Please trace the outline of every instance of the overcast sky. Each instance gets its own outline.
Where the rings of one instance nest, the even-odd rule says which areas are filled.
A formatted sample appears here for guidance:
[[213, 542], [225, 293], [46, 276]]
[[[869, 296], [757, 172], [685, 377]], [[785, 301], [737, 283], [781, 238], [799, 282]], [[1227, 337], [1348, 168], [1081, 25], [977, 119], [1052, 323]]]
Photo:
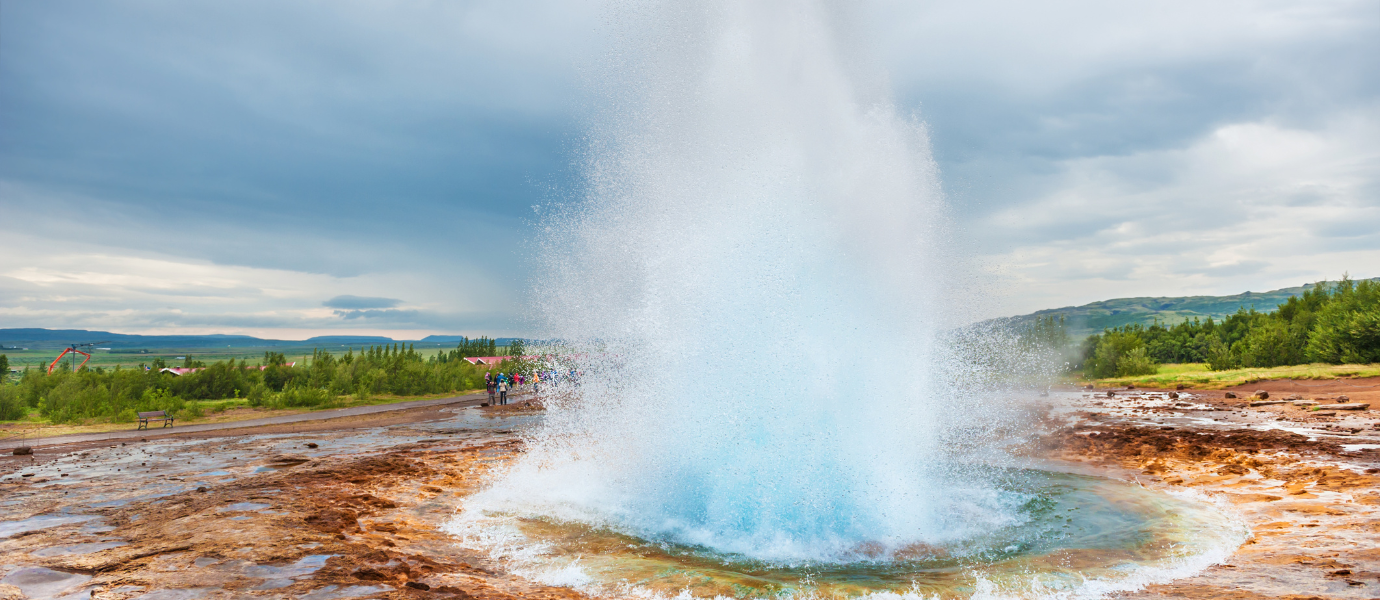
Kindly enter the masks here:
[[[433, 333], [517, 335], [534, 207], [576, 197], [581, 133], [593, 109], [589, 74], [606, 49], [599, 5], [579, 2], [229, 2], [2, 0], [0, 15], [0, 327], [88, 328], [130, 333], [238, 333], [283, 338], [350, 332], [413, 338]], [[858, 23], [900, 106], [928, 124], [946, 190], [968, 244], [997, 282], [991, 317], [1126, 296], [1220, 294], [1273, 289], [1341, 275], [1380, 277], [1380, 2], [985, 2], [875, 2]]]

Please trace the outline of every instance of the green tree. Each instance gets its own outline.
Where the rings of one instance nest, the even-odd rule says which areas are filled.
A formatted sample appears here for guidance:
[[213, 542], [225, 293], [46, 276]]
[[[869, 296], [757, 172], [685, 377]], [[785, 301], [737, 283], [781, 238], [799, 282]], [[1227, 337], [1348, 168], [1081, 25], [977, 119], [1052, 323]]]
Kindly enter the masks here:
[[1261, 319], [1249, 329], [1244, 337], [1233, 345], [1233, 353], [1243, 367], [1271, 367], [1304, 363], [1304, 351], [1305, 336], [1294, 330], [1285, 319], [1271, 315]]
[[1153, 359], [1149, 357], [1144, 341], [1135, 331], [1108, 330], [1102, 334], [1089, 337], [1094, 342], [1089, 346], [1084, 346], [1091, 351], [1084, 361], [1084, 374], [1092, 378], [1101, 378], [1153, 374], [1158, 368]]
[[1306, 355], [1313, 360], [1338, 364], [1345, 363], [1365, 363], [1380, 362], [1380, 283], [1373, 281], [1354, 282], [1345, 276], [1334, 288], [1330, 301], [1318, 310], [1315, 325], [1308, 337]]

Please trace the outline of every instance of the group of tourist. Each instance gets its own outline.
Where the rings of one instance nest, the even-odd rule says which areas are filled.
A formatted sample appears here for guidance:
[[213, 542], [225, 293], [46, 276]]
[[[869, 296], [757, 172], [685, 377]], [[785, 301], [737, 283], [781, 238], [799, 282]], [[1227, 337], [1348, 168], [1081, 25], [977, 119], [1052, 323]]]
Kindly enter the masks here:
[[[500, 372], [495, 375], [490, 371], [485, 373], [486, 390], [489, 396], [490, 405], [506, 405], [509, 391], [513, 392], [525, 385], [531, 385], [532, 393], [540, 393], [540, 387], [543, 382], [549, 382], [553, 385], [557, 384], [563, 378], [560, 373], [552, 370], [534, 372], [530, 377], [520, 373], [511, 373]], [[572, 382], [577, 381], [577, 373], [573, 368], [565, 378]]]
[[508, 392], [516, 385], [521, 385], [524, 378], [521, 374], [515, 373], [511, 374], [500, 372], [496, 376], [491, 372], [485, 372], [486, 389], [490, 401], [490, 405], [506, 405]]

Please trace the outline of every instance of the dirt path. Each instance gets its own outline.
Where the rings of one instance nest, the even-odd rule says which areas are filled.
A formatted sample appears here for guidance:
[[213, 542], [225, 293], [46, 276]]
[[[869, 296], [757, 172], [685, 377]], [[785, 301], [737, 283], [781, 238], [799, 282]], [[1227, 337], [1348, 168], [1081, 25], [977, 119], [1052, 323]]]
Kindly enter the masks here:
[[[153, 427], [147, 430], [132, 429], [119, 431], [66, 435], [42, 438], [29, 438], [25, 443], [31, 447], [56, 446], [77, 443], [130, 440], [214, 432], [218, 435], [236, 435], [248, 433], [251, 428], [255, 433], [282, 431], [281, 425], [297, 425], [292, 431], [298, 431], [314, 422], [398, 412], [406, 412], [440, 406], [477, 406], [488, 400], [484, 394], [471, 394], [452, 397], [333, 409], [247, 420], [175, 426], [168, 428]], [[10, 445], [19, 445], [19, 440], [11, 440]]]

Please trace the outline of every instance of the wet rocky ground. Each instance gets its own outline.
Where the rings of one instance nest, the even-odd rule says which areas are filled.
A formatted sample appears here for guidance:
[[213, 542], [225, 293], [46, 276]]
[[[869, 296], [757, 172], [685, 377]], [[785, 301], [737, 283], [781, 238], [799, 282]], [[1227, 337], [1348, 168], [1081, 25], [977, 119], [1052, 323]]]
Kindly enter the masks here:
[[[440, 527], [495, 468], [523, 451], [516, 430], [533, 423], [532, 410], [515, 405], [488, 409], [454, 407], [288, 428], [183, 436], [164, 436], [37, 448], [33, 456], [0, 456], [0, 598], [180, 599], [185, 598], [577, 598], [578, 592], [523, 580], [440, 532]], [[1368, 403], [1380, 387], [1375, 381], [1358, 381], [1311, 395], [1272, 381], [1268, 399], [1251, 398], [1252, 390], [1221, 391], [1097, 389], [1056, 391], [1045, 399], [1044, 433], [1028, 448], [1032, 459], [1057, 461], [1173, 493], [1189, 492], [1226, 507], [1250, 527], [1254, 535], [1230, 560], [1198, 575], [1124, 595], [1136, 598], [1349, 598], [1380, 598], [1380, 421], [1368, 410], [1336, 410], [1333, 405]]]
[[1105, 389], [1066, 393], [1053, 403], [1061, 428], [1045, 437], [1039, 453], [1050, 458], [1091, 464], [1099, 471], [1171, 493], [1194, 492], [1207, 500], [1221, 503], [1250, 526], [1253, 536], [1227, 563], [1215, 566], [1196, 576], [1125, 595], [1136, 598], [1223, 598], [1245, 600], [1260, 598], [1380, 598], [1380, 420], [1370, 411], [1356, 408], [1375, 395], [1376, 381], [1329, 382], [1323, 392], [1312, 382], [1274, 382], [1259, 396], [1251, 388], [1222, 391]]
[[197, 598], [299, 598], [305, 600], [348, 598], [566, 598], [576, 596], [568, 590], [532, 584], [504, 573], [484, 557], [458, 548], [438, 527], [493, 466], [521, 449], [513, 429], [524, 424], [521, 410], [504, 416], [462, 407], [433, 421], [361, 429], [189, 439], [175, 437], [44, 448], [29, 456], [5, 456], [0, 465], [0, 598], [75, 598], [171, 600]]

